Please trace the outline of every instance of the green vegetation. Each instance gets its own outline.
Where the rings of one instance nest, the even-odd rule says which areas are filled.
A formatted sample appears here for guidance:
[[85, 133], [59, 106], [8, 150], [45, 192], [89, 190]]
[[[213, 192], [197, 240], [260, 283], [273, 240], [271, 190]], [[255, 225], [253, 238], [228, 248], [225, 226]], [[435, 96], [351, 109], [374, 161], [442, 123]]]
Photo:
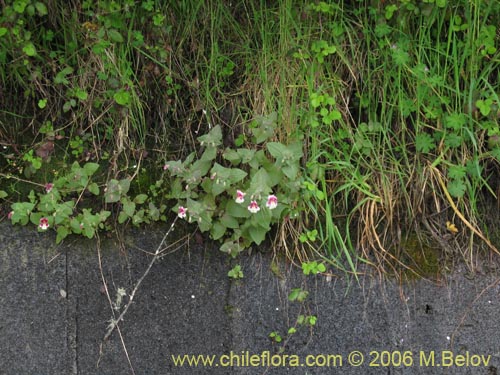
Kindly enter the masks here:
[[233, 255], [267, 238], [274, 241], [276, 251], [307, 265], [303, 270], [316, 275], [328, 264], [353, 273], [361, 261], [385, 269], [411, 269], [419, 273], [419, 259], [428, 258], [429, 252], [397, 249], [418, 235], [432, 250], [432, 266], [451, 252], [464, 258], [473, 268], [473, 254], [482, 248], [499, 253], [489, 238], [499, 237], [485, 217], [497, 203], [500, 153], [500, 58], [499, 45], [500, 4], [496, 1], [445, 0], [261, 1], [186, 1], [82, 0], [69, 2], [25, 0], [6, 0], [0, 15], [0, 196], [4, 213], [15, 224], [35, 224], [41, 231], [55, 229], [59, 242], [72, 233], [92, 237], [101, 229], [111, 229], [116, 225], [138, 225], [167, 220], [171, 211], [221, 242], [221, 250]]

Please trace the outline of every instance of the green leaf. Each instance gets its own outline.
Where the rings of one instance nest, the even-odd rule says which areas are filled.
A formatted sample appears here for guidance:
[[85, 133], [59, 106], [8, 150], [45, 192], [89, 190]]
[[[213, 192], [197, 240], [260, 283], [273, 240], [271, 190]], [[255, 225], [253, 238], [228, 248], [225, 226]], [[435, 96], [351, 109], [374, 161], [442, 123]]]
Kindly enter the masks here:
[[234, 258], [235, 257], [243, 250], [238, 243], [237, 243], [233, 241], [227, 241], [220, 247], [220, 251], [221, 251], [230, 255]]
[[448, 172], [448, 177], [451, 179], [457, 180], [462, 179], [466, 176], [466, 167], [464, 166], [457, 165], [453, 165], [449, 167]]
[[299, 165], [295, 164], [290, 164], [292, 165], [287, 165], [282, 168], [282, 172], [291, 180], [295, 180], [299, 171]]
[[255, 244], [260, 245], [265, 238], [267, 231], [267, 230], [259, 226], [251, 226], [248, 231], [251, 239]]
[[466, 170], [469, 176], [477, 180], [481, 179], [482, 173], [482, 167], [479, 163], [479, 161], [476, 156], [472, 159], [467, 161], [466, 164]]
[[312, 107], [314, 108], [318, 108], [324, 100], [324, 95], [320, 95], [319, 93], [311, 93], [310, 98], [310, 102]]
[[20, 14], [24, 13], [25, 10], [27, 5], [28, 5], [28, 1], [24, 0], [17, 0], [13, 2], [13, 7], [14, 11]]
[[146, 194], [139, 194], [134, 198], [134, 202], [137, 204], [144, 204], [148, 197]]
[[449, 182], [447, 187], [449, 192], [452, 197], [459, 198], [463, 197], [464, 194], [466, 189], [466, 185], [462, 179], [454, 179]]
[[57, 225], [61, 224], [68, 220], [71, 215], [73, 215], [74, 205], [76, 204], [72, 201], [68, 201], [63, 203], [58, 204], [54, 212], [55, 222], [56, 226]]
[[308, 321], [309, 325], [313, 326], [315, 325], [317, 321], [317, 317], [313, 315], [312, 315], [308, 317]]
[[119, 181], [114, 179], [110, 180], [107, 186], [106, 191], [104, 195], [105, 199], [105, 203], [111, 203], [118, 202], [121, 198], [124, 195], [128, 192], [130, 185], [130, 180], [126, 178]]
[[201, 178], [207, 174], [210, 169], [212, 165], [212, 161], [210, 160], [204, 160], [200, 159], [193, 163], [189, 168], [186, 174], [185, 179], [186, 177], [186, 182], [191, 183], [198, 183], [201, 179]]
[[245, 163], [249, 163], [254, 157], [256, 153], [256, 151], [251, 149], [247, 149], [241, 148], [237, 150], [237, 154], [241, 157], [241, 162], [247, 164]]
[[222, 130], [220, 126], [221, 125], [217, 125], [211, 129], [208, 133], [197, 138], [197, 139], [200, 143], [201, 146], [208, 146], [217, 147], [221, 145], [222, 143]]
[[121, 224], [122, 224], [128, 220], [129, 216], [123, 211], [122, 210], [119, 214], [118, 219], [118, 223]]
[[113, 97], [116, 103], [123, 106], [128, 106], [131, 102], [131, 94], [123, 89], [121, 89], [114, 94]]
[[271, 155], [275, 158], [277, 163], [280, 164], [285, 163], [286, 165], [299, 160], [303, 155], [302, 144], [298, 142], [290, 144], [291, 145], [286, 146], [280, 143], [276, 142], [269, 142], [266, 146]]
[[463, 141], [462, 137], [459, 135], [454, 133], [450, 133], [445, 136], [445, 145], [450, 148], [455, 148], [460, 147]]
[[270, 186], [270, 178], [267, 171], [261, 167], [256, 173], [252, 176], [249, 189], [248, 189], [250, 194], [261, 195], [265, 195], [269, 194], [272, 190]]
[[83, 167], [86, 173], [89, 177], [93, 175], [98, 169], [100, 164], [88, 162]]
[[224, 159], [230, 162], [231, 164], [236, 166], [237, 165], [241, 162], [242, 158], [241, 157], [236, 150], [235, 150], [228, 148], [227, 148], [222, 155]]
[[37, 2], [34, 4], [39, 16], [44, 16], [48, 14], [48, 11], [46, 5], [40, 2]]
[[237, 265], [231, 269], [228, 273], [228, 276], [232, 278], [237, 279], [243, 278], [243, 273], [240, 265]]
[[484, 116], [488, 116], [490, 114], [491, 108], [492, 103], [493, 105], [493, 100], [489, 98], [485, 100], [478, 100], [476, 101], [476, 105], [479, 109], [482, 115]]
[[305, 316], [301, 314], [301, 316], [300, 314], [297, 318], [297, 324], [299, 325], [303, 325], [303, 324], [305, 321]]
[[292, 289], [288, 297], [289, 301], [293, 302], [294, 301], [303, 302], [307, 297], [309, 293], [306, 291], [300, 288], [295, 288], [293, 289]]
[[227, 213], [224, 213], [220, 219], [221, 224], [222, 224], [227, 228], [235, 229], [239, 227], [239, 222], [233, 217], [226, 212]]
[[254, 119], [253, 126], [251, 130], [257, 144], [261, 143], [265, 141], [274, 135], [275, 130], [277, 121], [277, 112], [273, 112], [267, 116], [258, 116]]
[[110, 217], [111, 213], [110, 211], [105, 210], [101, 210], [98, 215], [99, 220], [102, 224], [104, 222]]
[[0, 27], [0, 37], [2, 37], [7, 34], [8, 30], [8, 29], [4, 27]]
[[98, 183], [91, 183], [87, 188], [89, 192], [93, 194], [94, 195], [98, 196], [100, 192], [100, 190], [97, 184]]
[[415, 140], [415, 146], [417, 151], [419, 152], [428, 153], [432, 150], [435, 149], [435, 142], [431, 136], [429, 134], [425, 133], [421, 133], [416, 135]]
[[20, 223], [21, 225], [25, 225], [29, 222], [29, 218], [31, 213], [35, 206], [35, 203], [31, 202], [17, 202], [12, 205], [12, 211], [14, 212], [11, 219], [12, 220], [12, 224], [15, 224]]
[[[246, 205], [237, 203], [233, 200], [232, 200], [227, 203], [226, 212], [230, 217], [235, 218], [246, 218], [250, 217], [251, 213], [247, 209]], [[229, 224], [228, 227], [230, 227]]]
[[121, 43], [125, 40], [124, 39], [120, 32], [115, 29], [109, 29], [108, 32], [108, 36], [111, 41], [117, 43]]
[[280, 143], [276, 142], [270, 142], [266, 144], [266, 146], [269, 152], [276, 160], [281, 161], [284, 157], [287, 150], [286, 146]]
[[56, 75], [54, 78], [54, 83], [57, 84], [62, 84], [67, 85], [70, 83], [69, 82], [66, 77], [68, 75], [72, 73], [73, 73], [73, 68], [69, 67], [67, 67], [63, 69], [63, 70], [56, 74]]
[[79, 99], [81, 101], [85, 101], [88, 97], [88, 95], [86, 91], [82, 89], [78, 88], [77, 88], [73, 91], [73, 95]]
[[3, 199], [7, 197], [8, 196], [7, 192], [3, 191], [5, 190], [0, 190], [0, 199]]
[[214, 222], [210, 231], [211, 236], [213, 240], [217, 240], [223, 237], [226, 232], [226, 228], [223, 224], [219, 222]]
[[44, 109], [45, 108], [47, 103], [47, 99], [40, 99], [38, 102], [38, 106], [40, 109]]
[[68, 227], [64, 226], [58, 226], [57, 229], [56, 244], [59, 244], [65, 238], [70, 234]]
[[211, 161], [215, 159], [217, 155], [217, 148], [213, 146], [208, 146], [203, 153], [200, 159], [200, 160], [207, 161]]
[[163, 216], [160, 216], [163, 211], [163, 205], [159, 208], [157, 208], [151, 201], [148, 206], [148, 214], [150, 218], [154, 221], [158, 221]]
[[391, 4], [393, 5], [390, 5], [386, 6], [385, 11], [385, 17], [388, 21], [389, 20], [393, 17], [394, 14], [398, 9], [397, 5]]
[[445, 127], [453, 129], [457, 131], [461, 129], [466, 123], [467, 122], [467, 118], [465, 114], [461, 113], [453, 113], [451, 114], [446, 116], [445, 119]]
[[123, 209], [123, 213], [124, 211], [127, 216], [131, 217], [134, 215], [136, 206], [134, 202], [130, 201], [128, 198], [124, 198], [123, 200], [122, 198]]
[[33, 43], [31, 42], [27, 42], [22, 49], [22, 50], [26, 55], [31, 57], [36, 55], [37, 53], [36, 49]]

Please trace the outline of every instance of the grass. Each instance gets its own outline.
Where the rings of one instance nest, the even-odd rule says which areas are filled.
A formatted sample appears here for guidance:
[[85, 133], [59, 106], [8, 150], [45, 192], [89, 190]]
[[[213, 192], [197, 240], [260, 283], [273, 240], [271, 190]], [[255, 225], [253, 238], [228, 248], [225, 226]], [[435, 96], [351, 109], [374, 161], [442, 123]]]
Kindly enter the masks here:
[[[498, 24], [500, 19], [500, 6], [492, 1], [385, 1], [325, 2], [281, 0], [274, 1], [181, 1], [166, 4], [150, 0], [139, 4], [132, 1], [100, 2], [46, 3], [47, 11], [15, 8], [11, 0], [3, 12], [0, 27], [6, 30], [0, 41], [0, 78], [5, 91], [0, 97], [0, 141], [5, 147], [1, 163], [5, 173], [21, 175], [29, 168], [21, 158], [38, 144], [55, 135], [66, 142], [58, 142], [55, 155], [71, 164], [72, 160], [91, 159], [109, 165], [107, 180], [126, 175], [141, 176], [137, 164], [155, 170], [171, 157], [184, 158], [195, 146], [195, 138], [215, 124], [223, 124], [226, 145], [249, 142], [248, 127], [254, 117], [276, 112], [279, 120], [277, 139], [286, 144], [298, 139], [304, 144], [303, 175], [309, 190], [299, 221], [283, 223], [276, 237], [289, 258], [319, 256], [339, 267], [354, 272], [362, 261], [384, 270], [412, 267], [411, 262], [388, 250], [407, 237], [419, 236], [433, 242], [460, 255], [473, 268], [473, 256], [481, 248], [497, 249], [480, 238], [492, 231], [483, 219], [488, 206], [497, 201], [498, 161], [500, 157]], [[300, 235], [317, 228], [318, 239], [300, 243]], [[49, 120], [54, 128], [49, 134], [39, 131]], [[82, 151], [73, 146], [77, 137], [82, 140]], [[47, 107], [40, 108], [39, 99], [47, 99]], [[37, 179], [36, 170], [27, 177]], [[35, 46], [36, 54], [26, 47]], [[459, 231], [449, 230], [452, 223]]]

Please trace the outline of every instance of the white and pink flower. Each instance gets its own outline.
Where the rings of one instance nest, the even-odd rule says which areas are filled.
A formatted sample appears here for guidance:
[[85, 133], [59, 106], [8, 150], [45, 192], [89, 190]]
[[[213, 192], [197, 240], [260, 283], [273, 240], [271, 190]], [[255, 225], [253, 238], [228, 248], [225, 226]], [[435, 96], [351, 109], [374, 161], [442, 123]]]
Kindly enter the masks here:
[[246, 193], [242, 192], [241, 190], [237, 190], [236, 195], [236, 197], [235, 202], [239, 204], [243, 203], [245, 198]]
[[8, 219], [11, 220], [13, 215], [14, 215], [14, 211], [10, 211], [8, 214]]
[[182, 219], [186, 218], [187, 214], [187, 208], [183, 207], [184, 206], [179, 206], [178, 211], [178, 217]]
[[41, 217], [39, 221], [39, 228], [42, 230], [47, 230], [49, 227], [49, 222], [47, 218], [45, 217]]
[[276, 208], [278, 204], [278, 200], [276, 196], [274, 195], [269, 195], [267, 199], [266, 206], [267, 207], [271, 210]]
[[252, 200], [250, 203], [249, 207], [248, 205], [248, 210], [252, 213], [256, 213], [261, 210], [258, 204], [255, 200]]
[[52, 190], [54, 186], [53, 183], [49, 183], [45, 184], [45, 187], [46, 193], [50, 193]]

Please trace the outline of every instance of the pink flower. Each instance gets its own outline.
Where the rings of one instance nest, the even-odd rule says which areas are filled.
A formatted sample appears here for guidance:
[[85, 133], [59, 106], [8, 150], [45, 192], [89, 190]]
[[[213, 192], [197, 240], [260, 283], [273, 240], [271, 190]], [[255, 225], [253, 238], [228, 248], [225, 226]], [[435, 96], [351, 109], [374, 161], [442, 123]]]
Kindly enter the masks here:
[[41, 217], [39, 223], [39, 228], [42, 230], [47, 230], [49, 227], [49, 223], [47, 218], [43, 217]]
[[260, 209], [260, 208], [255, 200], [252, 200], [249, 206], [248, 205], [248, 210], [252, 213], [256, 213], [261, 210]]
[[243, 203], [244, 202], [244, 198], [246, 194], [247, 193], [242, 192], [241, 190], [237, 190], [236, 195], [236, 197], [235, 202], [239, 204]]
[[169, 164], [165, 164], [163, 167], [163, 169], [164, 171], [168, 169], [169, 169]]
[[12, 217], [14, 213], [14, 211], [10, 211], [8, 214], [8, 218], [9, 220], [13, 218]]
[[45, 187], [46, 193], [50, 193], [54, 186], [53, 183], [48, 183], [44, 185], [46, 186]]
[[186, 211], [187, 213], [187, 208], [183, 207], [184, 206], [179, 206], [178, 211], [178, 217], [182, 219], [186, 217], [187, 216]]
[[269, 195], [267, 199], [266, 206], [267, 207], [272, 210], [272, 209], [276, 208], [278, 204], [278, 200], [276, 196], [274, 195]]

